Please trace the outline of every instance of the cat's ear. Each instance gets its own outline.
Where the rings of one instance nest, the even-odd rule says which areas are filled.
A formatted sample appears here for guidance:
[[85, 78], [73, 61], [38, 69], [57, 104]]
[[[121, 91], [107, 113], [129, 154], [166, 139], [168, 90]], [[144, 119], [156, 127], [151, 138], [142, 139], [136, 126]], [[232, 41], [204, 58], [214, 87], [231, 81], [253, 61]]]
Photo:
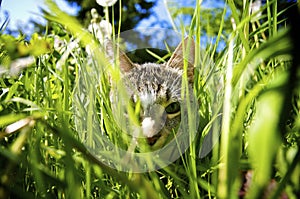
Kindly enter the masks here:
[[[131, 69], [135, 67], [135, 64], [127, 57], [126, 53], [121, 50], [119, 50], [119, 54], [118, 58], [121, 71], [123, 73], [129, 72]], [[107, 55], [110, 60], [109, 61], [113, 64], [117, 61], [116, 59], [117, 53], [118, 55], [117, 51], [118, 45], [114, 45], [112, 41], [110, 40], [106, 40], [105, 43], [105, 50]]]
[[188, 37], [186, 37], [183, 42], [180, 43], [175, 50], [171, 57], [167, 63], [167, 67], [169, 67], [178, 68], [182, 70], [184, 66], [184, 60], [186, 60], [188, 65], [187, 71], [187, 75], [189, 80], [189, 82], [193, 82], [194, 76], [194, 71], [195, 51], [195, 44], [193, 39]]

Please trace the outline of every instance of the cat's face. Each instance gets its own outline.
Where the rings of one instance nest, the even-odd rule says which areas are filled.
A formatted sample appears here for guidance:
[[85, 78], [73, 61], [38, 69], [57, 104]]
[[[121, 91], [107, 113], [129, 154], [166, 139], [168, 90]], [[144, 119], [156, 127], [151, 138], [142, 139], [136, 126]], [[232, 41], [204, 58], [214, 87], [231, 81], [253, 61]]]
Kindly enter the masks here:
[[[181, 105], [184, 99], [181, 98], [183, 68], [184, 64], [183, 53], [183, 46], [188, 46], [188, 39], [185, 39], [183, 45], [182, 43], [178, 46], [168, 62], [163, 64], [147, 63], [140, 65], [132, 63], [125, 53], [121, 52], [119, 58], [122, 75], [122, 82], [130, 101], [130, 105], [136, 113], [138, 123], [137, 132], [130, 133], [136, 137], [145, 139], [147, 144], [151, 147], [155, 148], [163, 146], [171, 135], [172, 135], [176, 132], [181, 120]], [[187, 73], [190, 86], [192, 86], [193, 80], [194, 44], [192, 41], [188, 51], [187, 64], [188, 64]], [[128, 117], [128, 113], [124, 113], [124, 117]], [[135, 131], [131, 127], [130, 130]]]

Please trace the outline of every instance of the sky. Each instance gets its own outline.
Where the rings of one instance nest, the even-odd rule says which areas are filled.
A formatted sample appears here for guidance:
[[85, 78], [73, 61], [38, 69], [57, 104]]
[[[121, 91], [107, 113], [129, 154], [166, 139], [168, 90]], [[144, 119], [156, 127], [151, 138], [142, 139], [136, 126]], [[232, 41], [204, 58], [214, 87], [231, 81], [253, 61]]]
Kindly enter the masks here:
[[[5, 19], [5, 12], [8, 12], [10, 18], [10, 22], [8, 26], [11, 30], [18, 29], [15, 27], [23, 27], [22, 30], [27, 30], [29, 31], [24, 33], [30, 35], [30, 30], [33, 30], [32, 24], [28, 23], [29, 19], [33, 19], [38, 22], [43, 22], [44, 20], [40, 15], [39, 7], [45, 7], [44, 0], [2, 0], [2, 4], [0, 10], [0, 27]], [[190, 6], [194, 7], [196, 0], [186, 0], [182, 1], [176, 0], [158, 0], [156, 6], [152, 8], [154, 14], [147, 19], [143, 20], [138, 24], [138, 28], [153, 27], [153, 23], [158, 21], [162, 21], [166, 22], [166, 26], [171, 27], [169, 15], [166, 8], [165, 2], [167, 2], [169, 6]], [[63, 0], [54, 0], [61, 9], [67, 12], [72, 15], [76, 14], [78, 8], [71, 7]], [[203, 1], [202, 6], [207, 7], [218, 7], [217, 2], [218, 1], [210, 0]]]
[[[37, 21], [43, 21], [42, 17], [38, 15], [39, 13], [39, 7], [44, 7], [43, 0], [2, 0], [2, 4], [0, 10], [1, 15], [0, 16], [0, 25], [5, 21], [4, 12], [8, 11], [10, 18], [10, 22], [9, 27], [14, 29], [18, 24], [22, 26], [28, 25], [27, 21], [31, 18]], [[150, 17], [146, 20], [141, 21], [139, 25], [141, 27], [146, 27], [148, 26], [157, 20], [162, 20], [169, 21], [169, 16], [166, 10], [166, 8], [163, 0], [158, 0], [157, 5], [153, 8], [153, 12], [157, 14], [155, 18], [155, 14]], [[54, 0], [61, 9], [67, 12], [72, 15], [75, 15], [77, 10], [71, 7], [63, 0]], [[187, 3], [195, 2], [195, 0], [185, 0], [186, 4]], [[177, 0], [168, 0], [169, 3], [175, 2], [178, 4]]]
[[[17, 24], [22, 25], [26, 25], [30, 18], [35, 19], [37, 20], [35, 21], [44, 21], [44, 19], [40, 16], [39, 7], [45, 7], [44, 5], [44, 1], [42, 0], [2, 0], [1, 10], [0, 11], [1, 12], [0, 19], [1, 26], [5, 19], [4, 14], [7, 11], [9, 15], [10, 19], [9, 28], [13, 28], [17, 26]], [[74, 8], [69, 7], [65, 1], [63, 0], [54, 0], [59, 6], [62, 10], [66, 11], [70, 14], [75, 14], [77, 10]]]
[[[44, 21], [44, 19], [40, 16], [39, 7], [45, 7], [44, 2], [43, 0], [2, 0], [2, 4], [0, 10], [0, 25], [4, 22], [5, 18], [5, 14], [3, 14], [7, 11], [9, 15], [10, 20], [9, 27], [13, 28], [17, 26], [17, 24], [22, 25], [26, 25], [30, 18], [32, 19], [36, 19], [36, 21]], [[78, 9], [70, 7], [64, 0], [54, 0], [61, 9], [67, 12], [72, 15], [75, 15]], [[159, 7], [153, 8], [157, 10], [156, 11], [160, 12], [162, 17], [166, 17], [166, 12], [163, 11], [162, 6], [163, 0], [158, 0]]]

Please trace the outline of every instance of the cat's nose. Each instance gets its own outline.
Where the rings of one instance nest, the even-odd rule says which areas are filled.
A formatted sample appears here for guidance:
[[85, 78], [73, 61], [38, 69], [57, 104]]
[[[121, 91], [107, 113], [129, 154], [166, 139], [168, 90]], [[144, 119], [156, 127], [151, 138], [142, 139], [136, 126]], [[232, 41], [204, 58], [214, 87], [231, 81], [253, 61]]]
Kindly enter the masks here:
[[154, 125], [155, 127], [155, 122], [151, 117], [147, 117], [145, 118], [144, 118], [142, 122], [142, 127], [141, 125], [143, 133], [146, 137], [152, 137], [156, 134], [155, 132]]
[[149, 110], [146, 114], [145, 112], [145, 116], [142, 120], [141, 125], [144, 137], [150, 138], [158, 134], [162, 130], [165, 125], [166, 120], [167, 116], [165, 112], [165, 111], [164, 107], [158, 104], [154, 104]]

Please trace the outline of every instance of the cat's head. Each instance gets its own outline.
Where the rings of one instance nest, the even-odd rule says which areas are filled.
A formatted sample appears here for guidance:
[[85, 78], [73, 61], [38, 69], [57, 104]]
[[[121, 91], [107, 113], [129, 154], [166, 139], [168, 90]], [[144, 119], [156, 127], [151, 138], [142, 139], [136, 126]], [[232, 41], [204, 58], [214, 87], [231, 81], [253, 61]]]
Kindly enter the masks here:
[[[167, 141], [177, 130], [181, 120], [181, 105], [185, 99], [182, 99], [182, 77], [184, 70], [183, 68], [185, 63], [187, 66], [187, 76], [190, 87], [191, 88], [193, 84], [194, 74], [194, 63], [195, 45], [193, 41], [186, 38], [183, 42], [178, 45], [168, 62], [162, 64], [150, 63], [141, 64], [141, 65], [134, 63], [128, 58], [124, 52], [119, 52], [119, 64], [122, 75], [122, 81], [126, 93], [137, 118], [137, 125], [132, 128], [127, 128], [128, 131], [134, 131], [128, 133], [135, 137], [144, 139], [149, 146], [155, 148], [163, 146]], [[113, 59], [113, 46], [108, 44], [107, 49], [110, 58]], [[115, 104], [122, 99], [119, 98], [115, 98], [111, 95], [111, 102]], [[128, 119], [129, 113], [124, 108], [124, 117]], [[129, 103], [124, 103], [125, 107]]]

